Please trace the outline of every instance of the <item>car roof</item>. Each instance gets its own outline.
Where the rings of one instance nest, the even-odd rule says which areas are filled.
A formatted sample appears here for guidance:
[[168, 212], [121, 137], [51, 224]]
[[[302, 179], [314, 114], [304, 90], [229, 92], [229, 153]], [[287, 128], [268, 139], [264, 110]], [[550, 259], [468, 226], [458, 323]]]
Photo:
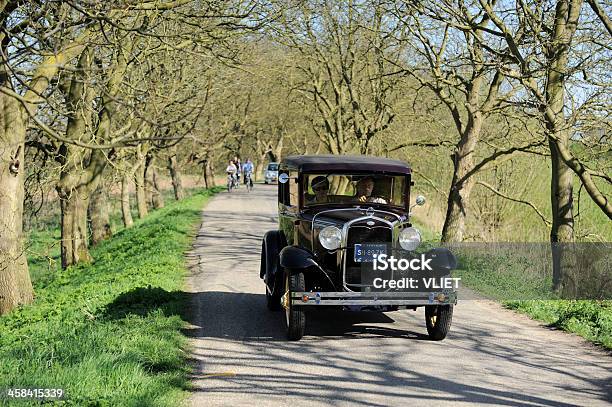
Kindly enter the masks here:
[[294, 155], [288, 156], [281, 161], [281, 166], [301, 172], [332, 171], [338, 171], [379, 172], [384, 172], [408, 174], [412, 172], [409, 164], [402, 161], [380, 157], [368, 156], [346, 155]]

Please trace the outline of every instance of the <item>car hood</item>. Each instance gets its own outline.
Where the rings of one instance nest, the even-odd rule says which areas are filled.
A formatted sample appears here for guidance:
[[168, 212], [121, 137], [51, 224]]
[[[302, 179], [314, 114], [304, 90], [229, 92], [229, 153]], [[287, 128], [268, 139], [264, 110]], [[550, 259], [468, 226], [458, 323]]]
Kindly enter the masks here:
[[370, 207], [362, 208], [329, 208], [330, 207], [323, 209], [312, 209], [304, 212], [304, 218], [311, 220], [316, 217], [315, 222], [342, 224], [354, 219], [369, 215], [370, 213], [374, 216], [385, 220], [389, 222], [393, 222], [398, 221], [398, 215], [402, 221], [406, 220], [405, 215], [393, 210]]

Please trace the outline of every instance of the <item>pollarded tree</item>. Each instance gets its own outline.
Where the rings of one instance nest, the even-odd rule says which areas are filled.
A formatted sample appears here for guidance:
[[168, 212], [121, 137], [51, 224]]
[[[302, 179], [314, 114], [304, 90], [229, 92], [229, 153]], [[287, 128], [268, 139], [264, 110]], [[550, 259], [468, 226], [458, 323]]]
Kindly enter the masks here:
[[[133, 41], [117, 46], [122, 38], [154, 37], [158, 40], [157, 49], [182, 49], [205, 41], [208, 52], [224, 41], [222, 33], [244, 28], [243, 20], [251, 18], [252, 5], [245, 1], [227, 2], [221, 5], [206, 2], [181, 0], [146, 0], [122, 3], [97, 0], [84, 3], [37, 1], [0, 1], [1, 46], [0, 65], [0, 118], [4, 124], [0, 130], [0, 268], [0, 313], [8, 312], [17, 305], [32, 301], [33, 295], [22, 240], [22, 227], [24, 184], [24, 152], [28, 126], [33, 125], [43, 130], [52, 141], [44, 148], [55, 152], [60, 160], [67, 159], [63, 169], [64, 177], [58, 185], [66, 214], [63, 218], [63, 241], [68, 242], [62, 257], [64, 266], [87, 256], [82, 231], [83, 206], [74, 191], [83, 175], [92, 188], [108, 157], [107, 151], [136, 143], [130, 135], [121, 134], [121, 125], [113, 121], [113, 111], [122, 101], [110, 86], [116, 77], [119, 83], [123, 81], [117, 60], [128, 55], [141, 59], [149, 57], [144, 50], [129, 54], [114, 51], [129, 49]], [[181, 7], [181, 14], [172, 14], [180, 24], [181, 32], [173, 35], [160, 35], [154, 31], [166, 13]], [[63, 75], [71, 75], [83, 83], [68, 86], [67, 97], [77, 97], [67, 101], [57, 96]], [[75, 60], [81, 56], [82, 62], [92, 67], [89, 71], [97, 79], [90, 81], [84, 71], [75, 71]], [[91, 127], [87, 128], [90, 117], [79, 119], [77, 114], [90, 111], [89, 103], [83, 103], [92, 89]], [[40, 115], [41, 106], [56, 115]], [[42, 145], [41, 140], [30, 140], [30, 145]], [[92, 59], [84, 56], [86, 50], [94, 54]], [[95, 152], [82, 154], [78, 149], [87, 149]], [[86, 130], [79, 136], [79, 125]], [[71, 159], [79, 154], [84, 160]], [[258, 22], [249, 21], [249, 29]], [[66, 104], [78, 109], [66, 109]]]
[[[195, 91], [188, 81], [176, 78], [166, 80], [155, 72], [163, 70], [169, 54], [175, 55], [187, 48], [196, 49], [207, 49], [213, 41], [220, 38], [222, 20], [243, 18], [224, 14], [222, 9], [210, 8], [203, 9], [192, 2], [182, 2], [140, 3], [133, 6], [109, 10], [113, 20], [78, 10], [87, 16], [99, 20], [101, 29], [91, 32], [101, 43], [91, 48], [95, 53], [95, 63], [89, 59], [86, 66], [79, 66], [72, 75], [71, 90], [67, 92], [68, 120], [62, 155], [65, 161], [57, 188], [62, 205], [62, 267], [90, 259], [87, 245], [86, 210], [90, 196], [95, 190], [105, 167], [118, 148], [136, 146], [137, 156], [142, 163], [135, 168], [139, 217], [147, 215], [146, 179], [155, 180], [155, 167], [150, 166], [155, 157], [153, 153], [163, 146], [169, 134], [158, 131], [177, 121], [193, 121], [191, 112], [198, 109], [187, 104]], [[208, 24], [184, 25], [190, 30], [188, 35], [175, 20], [181, 21], [186, 11], [194, 22], [209, 18]], [[155, 207], [162, 207], [161, 195], [156, 188], [149, 188], [154, 194]], [[130, 117], [127, 122], [120, 122], [119, 108], [126, 110], [124, 117]], [[167, 39], [183, 40], [174, 46], [166, 46]], [[72, 87], [81, 90], [82, 95], [72, 93]], [[171, 109], [177, 106], [188, 106], [187, 110]], [[73, 99], [80, 104], [79, 109], [73, 108]], [[91, 101], [83, 96], [92, 92]], [[174, 140], [180, 137], [170, 135]], [[154, 181], [148, 185], [156, 186]]]
[[[52, 2], [33, 2], [5, 1], [0, 3], [0, 22], [2, 26], [0, 66], [0, 117], [3, 124], [0, 128], [0, 237], [0, 314], [6, 313], [18, 305], [30, 302], [34, 298], [22, 241], [22, 227], [24, 184], [24, 156], [26, 133], [30, 118], [36, 115], [37, 108], [43, 101], [53, 79], [64, 65], [80, 54], [85, 47], [90, 35], [87, 21], [73, 17], [67, 4]], [[59, 27], [69, 27], [62, 31]]]

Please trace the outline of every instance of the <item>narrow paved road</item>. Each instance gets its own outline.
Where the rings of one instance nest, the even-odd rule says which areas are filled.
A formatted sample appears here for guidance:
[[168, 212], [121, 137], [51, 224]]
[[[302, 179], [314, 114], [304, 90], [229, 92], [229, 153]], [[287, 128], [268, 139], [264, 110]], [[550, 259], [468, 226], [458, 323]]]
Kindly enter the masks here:
[[610, 355], [587, 344], [578, 337], [551, 330], [488, 301], [460, 301], [456, 309], [451, 334], [443, 342], [432, 342], [426, 339], [423, 310], [386, 313], [352, 313], [330, 312], [311, 315], [307, 322], [307, 334], [301, 342], [285, 341], [283, 313], [270, 313], [266, 308], [263, 282], [258, 278], [261, 235], [276, 225], [276, 187], [257, 185], [250, 195], [244, 190], [220, 194], [210, 202], [203, 213], [203, 222], [190, 257], [194, 264], [188, 287], [193, 297], [192, 342], [197, 367], [191, 404], [195, 406], [285, 406], [338, 405], [397, 406], [420, 405], [430, 406], [468, 404], [488, 405], [583, 406], [608, 405], [612, 402], [612, 359]]

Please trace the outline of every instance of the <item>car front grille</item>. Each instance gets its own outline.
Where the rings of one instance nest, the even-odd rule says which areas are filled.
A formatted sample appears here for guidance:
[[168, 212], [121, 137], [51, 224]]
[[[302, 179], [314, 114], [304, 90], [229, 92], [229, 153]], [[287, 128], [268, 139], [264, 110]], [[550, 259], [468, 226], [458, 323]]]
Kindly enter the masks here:
[[[347, 233], [347, 248], [345, 254], [345, 282], [350, 289], [354, 291], [361, 291], [367, 288], [371, 283], [370, 278], [364, 277], [367, 275], [371, 277], [372, 273], [364, 273], [364, 267], [371, 267], [372, 263], [359, 263], [354, 261], [354, 248], [355, 244], [372, 243], [385, 243], [390, 245], [392, 241], [392, 228], [386, 223], [370, 218], [350, 226]], [[366, 222], [374, 222], [374, 225], [367, 225]]]

